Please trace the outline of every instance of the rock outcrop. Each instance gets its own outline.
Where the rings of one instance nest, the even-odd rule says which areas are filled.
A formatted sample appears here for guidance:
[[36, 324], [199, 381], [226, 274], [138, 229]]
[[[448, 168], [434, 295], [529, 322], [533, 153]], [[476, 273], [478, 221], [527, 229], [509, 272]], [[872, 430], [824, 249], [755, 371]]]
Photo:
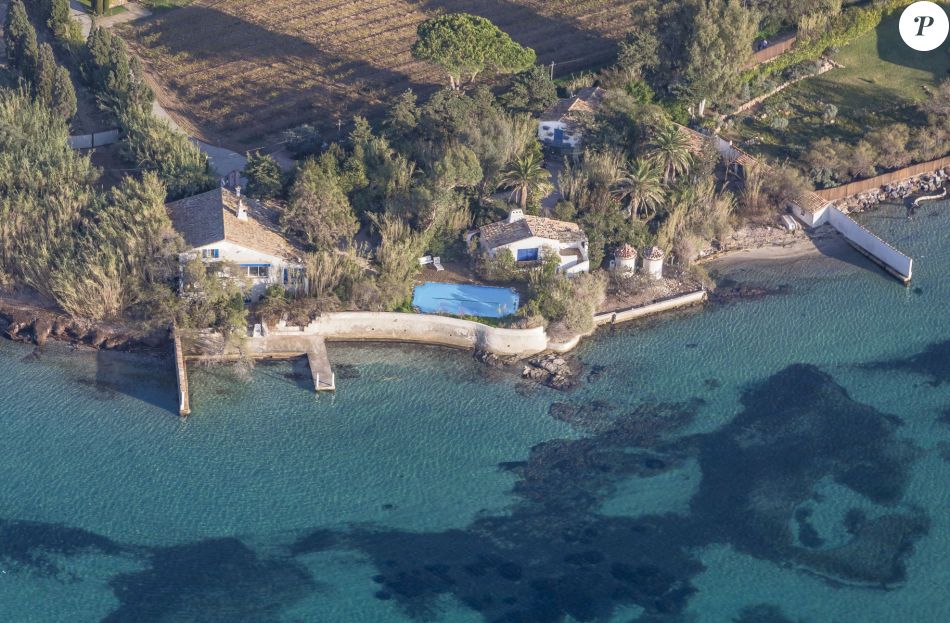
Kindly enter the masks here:
[[533, 357], [527, 360], [522, 371], [522, 377], [531, 380], [538, 382], [554, 389], [565, 390], [572, 388], [575, 384], [577, 375], [579, 371], [578, 367], [572, 365], [563, 356], [556, 354], [548, 354]]
[[858, 212], [884, 202], [894, 203], [921, 194], [938, 194], [950, 181], [950, 166], [939, 170], [896, 183], [886, 185], [836, 202], [840, 206], [851, 212]]
[[95, 323], [87, 320], [71, 318], [46, 309], [16, 304], [8, 303], [0, 299], [0, 335], [12, 340], [43, 346], [50, 338], [100, 349], [130, 350], [136, 348], [158, 348], [167, 342], [167, 330], [161, 329], [145, 332], [138, 332], [120, 327]]

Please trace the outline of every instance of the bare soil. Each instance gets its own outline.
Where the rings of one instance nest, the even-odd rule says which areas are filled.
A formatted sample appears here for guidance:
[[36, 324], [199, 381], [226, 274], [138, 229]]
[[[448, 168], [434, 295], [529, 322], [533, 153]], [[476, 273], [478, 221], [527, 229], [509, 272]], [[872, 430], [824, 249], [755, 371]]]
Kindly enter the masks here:
[[201, 128], [203, 140], [237, 149], [267, 146], [282, 129], [313, 122], [335, 131], [338, 119], [347, 124], [355, 114], [376, 116], [400, 93], [408, 88], [424, 95], [447, 81], [435, 67], [412, 59], [410, 52], [419, 22], [442, 12], [467, 12], [487, 17], [521, 44], [535, 48], [540, 63], [556, 62], [555, 73], [568, 73], [613, 60], [618, 42], [632, 26], [631, 11], [641, 0], [354, 0], [346, 3], [338, 0], [230, 0], [198, 0], [191, 5], [118, 27], [161, 87], [160, 102], [189, 129]]

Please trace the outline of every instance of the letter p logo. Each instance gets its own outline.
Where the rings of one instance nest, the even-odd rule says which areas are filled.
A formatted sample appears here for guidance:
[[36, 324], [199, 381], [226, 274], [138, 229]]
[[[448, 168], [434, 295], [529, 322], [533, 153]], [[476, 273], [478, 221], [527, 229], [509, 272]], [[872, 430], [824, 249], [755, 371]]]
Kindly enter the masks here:
[[902, 12], [899, 22], [899, 31], [904, 42], [911, 48], [917, 51], [925, 52], [937, 49], [945, 42], [950, 31], [950, 21], [945, 11], [935, 3], [924, 0], [912, 3]]
[[918, 16], [913, 18], [915, 22], [919, 23], [919, 27], [916, 36], [923, 36], [924, 29], [933, 25], [935, 20], [934, 18], [928, 15], [923, 16]]

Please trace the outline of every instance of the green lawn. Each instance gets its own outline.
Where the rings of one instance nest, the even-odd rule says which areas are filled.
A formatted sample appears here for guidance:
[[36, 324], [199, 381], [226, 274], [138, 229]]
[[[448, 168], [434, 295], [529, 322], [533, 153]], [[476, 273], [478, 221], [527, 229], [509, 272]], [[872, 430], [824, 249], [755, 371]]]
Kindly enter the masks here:
[[153, 11], [163, 10], [167, 10], [182, 7], [189, 4], [194, 0], [139, 0], [139, 3], [145, 7]]
[[[846, 142], [855, 142], [869, 129], [897, 121], [913, 125], [923, 122], [913, 105], [927, 96], [923, 86], [933, 87], [950, 76], [950, 52], [947, 45], [928, 53], [913, 51], [902, 42], [898, 30], [899, 10], [884, 20], [878, 28], [840, 50], [833, 58], [845, 67], [832, 70], [822, 75], [799, 82], [769, 99], [750, 113], [736, 120], [735, 127], [726, 133], [732, 138], [746, 140], [757, 137], [762, 143], [748, 146], [750, 150], [778, 160], [798, 158], [814, 139], [824, 136]], [[822, 116], [826, 104], [834, 104], [839, 110], [834, 124], [825, 123]], [[790, 122], [787, 128], [780, 130], [771, 128], [771, 119], [777, 114], [785, 116]]]

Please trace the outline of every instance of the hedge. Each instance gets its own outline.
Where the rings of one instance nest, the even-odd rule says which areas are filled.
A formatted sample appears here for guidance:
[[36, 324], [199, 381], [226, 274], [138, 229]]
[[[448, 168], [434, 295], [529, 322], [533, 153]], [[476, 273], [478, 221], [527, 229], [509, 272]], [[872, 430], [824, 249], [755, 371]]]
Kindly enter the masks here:
[[800, 39], [792, 49], [770, 62], [759, 65], [743, 73], [742, 80], [746, 82], [767, 77], [780, 72], [796, 64], [819, 58], [830, 47], [843, 47], [877, 27], [885, 17], [893, 11], [911, 4], [915, 0], [886, 0], [882, 3], [866, 7], [857, 7], [843, 11], [833, 18], [827, 30], [817, 38], [807, 42]]

